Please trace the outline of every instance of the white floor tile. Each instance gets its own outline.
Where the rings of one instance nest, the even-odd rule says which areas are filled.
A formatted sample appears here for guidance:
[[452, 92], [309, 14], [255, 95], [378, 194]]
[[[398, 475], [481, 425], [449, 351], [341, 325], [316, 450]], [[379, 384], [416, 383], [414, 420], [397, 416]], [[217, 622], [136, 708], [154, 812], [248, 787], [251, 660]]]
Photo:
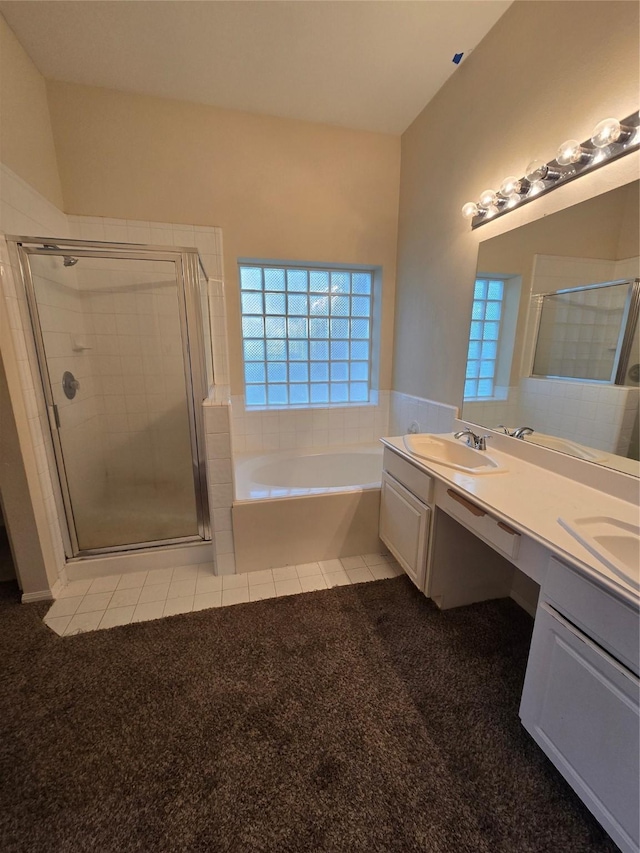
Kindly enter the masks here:
[[374, 580], [374, 576], [368, 568], [364, 567], [357, 567], [359, 568], [354, 568], [347, 571], [350, 580], [353, 584], [372, 581]]
[[222, 575], [222, 587], [223, 591], [244, 588], [248, 588], [248, 584], [247, 573], [242, 574]]
[[222, 590], [222, 577], [218, 577], [214, 575], [199, 575], [196, 581], [196, 595], [208, 593], [218, 592]]
[[160, 569], [149, 571], [145, 582], [145, 586], [151, 585], [155, 585], [163, 583], [167, 583], [171, 581], [173, 573], [172, 567], [167, 569]]
[[45, 617], [45, 624], [56, 633], [59, 635], [63, 635], [72, 617], [71, 614], [67, 616], [61, 616], [49, 618]]
[[118, 588], [113, 594], [108, 606], [108, 609], [112, 609], [127, 606], [135, 605], [138, 603], [143, 587], [139, 586], [134, 588]]
[[344, 567], [339, 559], [330, 559], [332, 560], [320, 561], [319, 563], [322, 573], [326, 574], [330, 573], [334, 573], [338, 571], [344, 571]]
[[273, 583], [273, 575], [270, 569], [269, 569], [247, 573], [248, 583], [250, 587], [269, 583]]
[[166, 600], [170, 584], [167, 582], [163, 583], [155, 584], [143, 587], [137, 604], [141, 604], [158, 601], [162, 601]]
[[276, 595], [276, 590], [274, 581], [249, 586], [250, 601], [254, 601], [275, 597]]
[[215, 575], [215, 569], [213, 563], [206, 563], [198, 564], [198, 577], [205, 576]]
[[193, 597], [195, 595], [197, 578], [195, 576], [189, 579], [175, 580], [171, 582], [167, 595], [167, 599], [183, 598], [189, 596]]
[[135, 572], [128, 574], [122, 575], [117, 588], [118, 590], [136, 588], [141, 588], [145, 583], [148, 573], [147, 571], [141, 571], [139, 572]]
[[290, 580], [298, 580], [298, 575], [295, 566], [286, 566], [272, 569], [273, 578], [275, 582]]
[[75, 596], [77, 597], [61, 598], [56, 600], [48, 610], [45, 618], [47, 619], [55, 617], [72, 616], [77, 610], [80, 604], [83, 600], [85, 596]]
[[106, 610], [112, 597], [113, 593], [111, 592], [102, 592], [95, 594], [88, 593], [79, 605], [76, 611], [77, 614], [81, 614], [95, 611]]
[[320, 574], [315, 575], [300, 577], [300, 582], [303, 592], [308, 592], [321, 589], [326, 589], [327, 586], [324, 575]]
[[222, 594], [222, 606], [230, 605], [247, 602], [249, 601], [249, 588], [248, 585], [244, 587], [238, 587], [230, 589], [223, 589]]
[[175, 597], [167, 600], [165, 604], [163, 615], [168, 616], [191, 612], [193, 610], [194, 600], [194, 595], [181, 597]]
[[353, 556], [351, 557], [347, 557], [341, 558], [341, 562], [344, 569], [347, 570], [365, 567], [366, 564], [361, 556]]
[[375, 579], [378, 580], [395, 577], [402, 573], [402, 569], [396, 565], [396, 566], [386, 563], [383, 565], [370, 566], [369, 569]]
[[196, 594], [194, 600], [193, 610], [196, 611], [209, 608], [220, 607], [222, 603], [222, 590], [217, 590], [219, 591], [206, 592], [202, 594]]
[[135, 607], [134, 613], [132, 618], [132, 622], [146, 621], [150, 620], [157, 619], [163, 616], [164, 607], [165, 603], [165, 599], [161, 599], [163, 600], [140, 603]]
[[276, 580], [275, 582], [276, 592], [277, 596], [293, 595], [302, 592], [302, 588], [298, 577], [284, 580]]
[[88, 592], [93, 581], [91, 579], [72, 581], [60, 591], [56, 600], [72, 597], [83, 596]]
[[342, 570], [334, 572], [326, 573], [324, 577], [329, 588], [336, 586], [349, 585], [351, 581], [346, 571]]
[[88, 612], [74, 615], [71, 619], [64, 633], [65, 636], [81, 633], [88, 631], [95, 630], [98, 626], [104, 614], [103, 610]]
[[309, 563], [296, 565], [296, 571], [299, 578], [307, 577], [316, 575], [321, 574], [319, 563], [315, 562]]
[[101, 629], [109, 628], [130, 623], [136, 606], [123, 606], [106, 610], [98, 626]]
[[93, 594], [111, 592], [116, 589], [121, 579], [121, 575], [114, 575], [110, 576], [102, 577], [94, 579], [88, 591], [88, 594]]
[[174, 569], [172, 577], [172, 582], [187, 579], [195, 579], [199, 573], [199, 569], [197, 564], [189, 565], [177, 567]]

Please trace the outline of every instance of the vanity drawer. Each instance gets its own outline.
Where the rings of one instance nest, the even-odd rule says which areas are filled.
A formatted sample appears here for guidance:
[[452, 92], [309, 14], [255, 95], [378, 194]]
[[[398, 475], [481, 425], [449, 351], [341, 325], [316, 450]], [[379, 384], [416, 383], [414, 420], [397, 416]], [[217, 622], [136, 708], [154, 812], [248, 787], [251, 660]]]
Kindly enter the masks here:
[[470, 500], [453, 489], [444, 487], [438, 499], [438, 505], [450, 515], [457, 519], [466, 527], [476, 533], [488, 543], [513, 560], [517, 557], [520, 544], [520, 534], [503, 522], [498, 520]]
[[636, 674], [640, 674], [640, 622], [638, 608], [617, 598], [582, 574], [556, 559], [551, 557], [546, 578], [542, 588], [542, 598], [550, 602], [563, 616]]
[[389, 473], [400, 483], [425, 503], [431, 503], [433, 499], [433, 479], [391, 450], [385, 447], [383, 455], [383, 469]]

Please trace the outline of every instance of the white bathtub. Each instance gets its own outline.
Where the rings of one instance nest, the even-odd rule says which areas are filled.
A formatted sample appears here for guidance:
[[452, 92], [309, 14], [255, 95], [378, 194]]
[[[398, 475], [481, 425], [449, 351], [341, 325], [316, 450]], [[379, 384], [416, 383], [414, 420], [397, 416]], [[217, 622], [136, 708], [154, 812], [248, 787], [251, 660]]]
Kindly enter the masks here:
[[238, 501], [288, 497], [380, 487], [382, 464], [382, 444], [370, 444], [318, 449], [304, 449], [269, 453], [241, 454], [235, 460], [235, 496]]
[[234, 461], [235, 499], [232, 512], [237, 572], [243, 572], [311, 562], [373, 552], [380, 547], [378, 533], [382, 455], [382, 445], [372, 444], [239, 455]]

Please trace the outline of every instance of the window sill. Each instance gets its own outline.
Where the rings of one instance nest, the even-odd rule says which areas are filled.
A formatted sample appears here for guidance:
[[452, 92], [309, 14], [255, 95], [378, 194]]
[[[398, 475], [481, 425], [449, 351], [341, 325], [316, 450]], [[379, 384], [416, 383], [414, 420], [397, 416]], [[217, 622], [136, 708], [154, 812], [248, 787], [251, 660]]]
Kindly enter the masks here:
[[370, 400], [359, 402], [331, 403], [284, 404], [280, 405], [275, 404], [269, 405], [250, 405], [244, 404], [245, 411], [250, 412], [273, 412], [282, 411], [305, 410], [345, 409], [364, 408], [376, 408], [379, 404], [378, 391], [371, 391]]

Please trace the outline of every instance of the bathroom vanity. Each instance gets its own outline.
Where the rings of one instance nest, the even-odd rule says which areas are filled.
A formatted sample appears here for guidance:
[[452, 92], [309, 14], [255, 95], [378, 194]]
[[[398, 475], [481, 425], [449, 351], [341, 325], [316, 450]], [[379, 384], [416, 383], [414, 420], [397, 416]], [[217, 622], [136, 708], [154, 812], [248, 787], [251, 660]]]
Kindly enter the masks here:
[[639, 650], [640, 646], [639, 595], [632, 579], [624, 580], [558, 522], [558, 517], [611, 517], [631, 527], [637, 524], [637, 508], [629, 503], [501, 451], [491, 450], [494, 472], [474, 473], [414, 455], [402, 437], [385, 439], [379, 535], [416, 586], [442, 609], [510, 595], [536, 615], [520, 710], [523, 725], [624, 853], [638, 853], [640, 840], [638, 809], [640, 794]]

